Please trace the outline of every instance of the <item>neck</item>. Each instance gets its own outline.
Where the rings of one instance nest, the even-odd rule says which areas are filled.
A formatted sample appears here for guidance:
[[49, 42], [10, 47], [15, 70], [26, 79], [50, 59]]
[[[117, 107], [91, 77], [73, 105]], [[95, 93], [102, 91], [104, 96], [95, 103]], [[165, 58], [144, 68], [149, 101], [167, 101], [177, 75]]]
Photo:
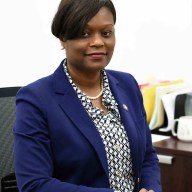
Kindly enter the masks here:
[[88, 96], [87, 94], [87, 97], [91, 100], [96, 100], [102, 96], [103, 92], [103, 78], [101, 78], [101, 83], [100, 84], [101, 90], [98, 95], [94, 96]]
[[70, 73], [71, 77], [73, 81], [82, 91], [86, 93], [91, 94], [91, 92], [100, 92], [101, 88], [101, 82], [102, 76], [101, 78], [101, 74], [99, 71], [99, 73], [94, 75], [94, 76], [87, 75], [87, 76], [79, 74], [79, 75], [76, 74], [74, 75]]
[[79, 89], [81, 89], [82, 93], [83, 91], [85, 95], [88, 95], [88, 98], [93, 99], [97, 98], [101, 96], [103, 91], [103, 87], [101, 71], [100, 70], [93, 73], [88, 73], [90, 72], [83, 73], [83, 71], [80, 71], [73, 68], [72, 69], [70, 65], [68, 66], [67, 67], [68, 73], [69, 73], [73, 81]]
[[103, 78], [100, 73], [99, 79], [98, 80], [93, 82], [94, 81], [89, 80], [87, 81], [89, 82], [85, 82], [88, 80], [83, 81], [84, 80], [79, 81], [83, 83], [81, 84], [80, 82], [80, 84], [76, 81], [73, 80], [74, 82], [81, 90], [90, 100], [95, 100], [97, 99], [102, 95], [103, 91]]

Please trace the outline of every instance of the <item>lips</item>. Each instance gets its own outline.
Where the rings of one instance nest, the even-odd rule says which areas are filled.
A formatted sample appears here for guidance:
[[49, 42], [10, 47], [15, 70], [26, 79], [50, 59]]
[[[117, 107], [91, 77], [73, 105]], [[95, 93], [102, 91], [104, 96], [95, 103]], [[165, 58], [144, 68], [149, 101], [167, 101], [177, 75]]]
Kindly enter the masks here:
[[106, 53], [102, 52], [94, 52], [92, 53], [85, 54], [88, 56], [97, 55], [106, 55]]
[[100, 59], [106, 56], [107, 54], [103, 52], [93, 52], [95, 53], [84, 54], [87, 56], [94, 59]]

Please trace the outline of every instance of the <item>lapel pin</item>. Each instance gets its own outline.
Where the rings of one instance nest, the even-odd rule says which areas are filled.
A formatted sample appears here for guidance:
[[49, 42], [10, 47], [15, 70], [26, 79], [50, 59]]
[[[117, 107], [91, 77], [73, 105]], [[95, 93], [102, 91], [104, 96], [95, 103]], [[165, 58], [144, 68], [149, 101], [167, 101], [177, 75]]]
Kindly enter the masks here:
[[123, 108], [127, 111], [128, 111], [128, 109], [127, 105], [123, 104]]

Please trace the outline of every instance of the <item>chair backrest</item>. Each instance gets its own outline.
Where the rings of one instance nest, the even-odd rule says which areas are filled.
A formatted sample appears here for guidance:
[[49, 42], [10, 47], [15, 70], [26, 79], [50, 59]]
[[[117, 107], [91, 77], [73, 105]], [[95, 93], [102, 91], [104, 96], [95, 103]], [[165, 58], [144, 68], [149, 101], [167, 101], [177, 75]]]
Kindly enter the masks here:
[[13, 125], [15, 121], [15, 96], [20, 87], [6, 87], [4, 88], [0, 88], [0, 178], [2, 181], [2, 178], [10, 174], [10, 173], [14, 173], [13, 154], [13, 135], [12, 131]]

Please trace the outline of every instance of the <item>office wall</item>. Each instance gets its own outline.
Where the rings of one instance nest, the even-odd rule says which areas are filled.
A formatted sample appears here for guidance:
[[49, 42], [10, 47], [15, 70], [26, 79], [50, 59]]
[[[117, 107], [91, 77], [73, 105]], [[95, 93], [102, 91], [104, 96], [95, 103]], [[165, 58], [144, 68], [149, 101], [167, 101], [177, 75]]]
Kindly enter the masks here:
[[[192, 59], [192, 0], [113, 0], [117, 10], [116, 36], [117, 42], [113, 59], [108, 67], [117, 70], [121, 70], [132, 73], [139, 82], [154, 78], [161, 79], [173, 79], [182, 78], [191, 83], [192, 77], [191, 73]], [[58, 40], [51, 34], [50, 27], [52, 19], [60, 0], [49, 1], [45, 0], [12, 0], [6, 1], [0, 0], [0, 21], [1, 25], [0, 38], [0, 87], [11, 86], [23, 86], [41, 77], [49, 74], [53, 72], [65, 55]]]

